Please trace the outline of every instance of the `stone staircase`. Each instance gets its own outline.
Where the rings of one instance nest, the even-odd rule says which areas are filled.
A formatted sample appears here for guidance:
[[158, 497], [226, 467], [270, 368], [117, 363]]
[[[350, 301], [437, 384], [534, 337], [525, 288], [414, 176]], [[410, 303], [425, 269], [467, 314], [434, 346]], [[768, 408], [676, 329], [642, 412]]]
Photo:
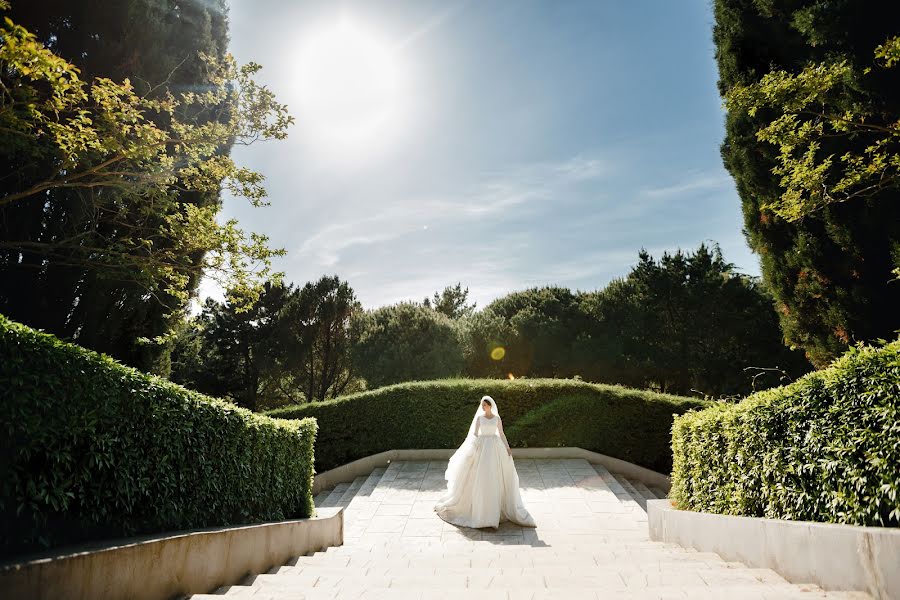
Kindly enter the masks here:
[[815, 585], [790, 584], [774, 571], [726, 562], [716, 555], [650, 541], [647, 530], [646, 500], [665, 497], [665, 493], [581, 459], [545, 460], [516, 459], [523, 499], [539, 525], [533, 529], [502, 523], [498, 529], [466, 529], [447, 524], [436, 516], [431, 507], [445, 489], [443, 477], [446, 461], [400, 461], [315, 496], [317, 507], [345, 507], [344, 545], [296, 558], [263, 574], [248, 577], [239, 585], [224, 587], [213, 593], [192, 595], [192, 600], [208, 600], [224, 597], [272, 600], [369, 599], [373, 598], [437, 600], [446, 598], [579, 600], [607, 598], [640, 599], [761, 599], [870, 598], [859, 592], [825, 592]]

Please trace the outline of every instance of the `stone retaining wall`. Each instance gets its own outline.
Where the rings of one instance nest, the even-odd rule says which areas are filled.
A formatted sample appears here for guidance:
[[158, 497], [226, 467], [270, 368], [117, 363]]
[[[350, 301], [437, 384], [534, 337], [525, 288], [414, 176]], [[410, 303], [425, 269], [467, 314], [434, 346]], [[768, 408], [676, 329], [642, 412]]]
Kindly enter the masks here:
[[722, 515], [674, 509], [669, 500], [651, 500], [647, 502], [650, 539], [677, 544], [704, 552], [715, 552], [727, 561], [738, 561], [752, 567], [771, 568], [792, 583], [814, 583], [827, 590], [864, 590], [877, 599], [900, 599], [900, 530], [896, 529]]
[[262, 573], [295, 557], [343, 543], [343, 508], [322, 508], [314, 518], [236, 527], [208, 529], [122, 541], [118, 540], [115, 545], [87, 548], [0, 567], [0, 595], [5, 600], [164, 600], [183, 595], [210, 592], [221, 586], [235, 584], [248, 575]]

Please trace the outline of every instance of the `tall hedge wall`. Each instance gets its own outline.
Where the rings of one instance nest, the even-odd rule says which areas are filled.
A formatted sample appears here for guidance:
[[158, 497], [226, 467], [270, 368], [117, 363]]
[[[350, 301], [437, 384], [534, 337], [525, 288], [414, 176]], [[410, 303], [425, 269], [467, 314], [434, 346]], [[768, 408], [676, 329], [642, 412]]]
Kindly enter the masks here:
[[129, 534], [255, 522], [309, 516], [312, 510], [313, 446], [317, 427], [314, 419], [282, 420], [261, 416], [119, 364], [109, 358], [0, 317], [0, 526], [1, 552], [6, 555], [64, 543]]
[[677, 417], [673, 426], [674, 467], [672, 497], [680, 508], [717, 513], [866, 525], [900, 526], [900, 340], [880, 348], [853, 349], [828, 368], [806, 376], [788, 386], [760, 392], [735, 405], [721, 405]]
[[516, 447], [577, 446], [639, 464], [663, 472], [668, 472], [671, 465], [670, 433], [673, 415], [709, 404], [700, 400], [565, 379], [504, 380], [490, 379], [450, 379], [399, 384], [328, 401], [272, 410], [270, 415], [286, 418], [316, 417], [320, 427], [315, 464], [320, 472], [362, 457], [391, 449], [458, 447], [464, 438], [481, 396], [488, 393], [497, 401], [509, 443]]

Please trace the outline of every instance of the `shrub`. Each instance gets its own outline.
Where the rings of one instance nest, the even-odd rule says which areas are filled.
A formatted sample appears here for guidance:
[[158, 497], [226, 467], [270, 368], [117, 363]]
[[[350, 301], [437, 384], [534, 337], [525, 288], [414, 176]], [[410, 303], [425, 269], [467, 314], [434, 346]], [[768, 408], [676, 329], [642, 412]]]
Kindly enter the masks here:
[[111, 359], [0, 317], [0, 430], [3, 461], [0, 476], [0, 528], [3, 555], [40, 547], [105, 537], [310, 516], [312, 509], [311, 491], [313, 450], [316, 427], [315, 420], [287, 421], [261, 416], [119, 364]]
[[454, 448], [461, 445], [482, 394], [489, 394], [497, 400], [509, 443], [515, 447], [578, 446], [665, 472], [671, 467], [670, 432], [673, 414], [709, 405], [700, 400], [572, 380], [548, 379], [525, 380], [467, 379], [449, 379], [399, 384], [327, 401], [274, 410], [267, 414], [287, 418], [315, 417], [320, 425], [316, 458], [317, 470], [326, 470], [359, 458], [391, 449], [426, 448]]
[[735, 405], [722, 405], [676, 417], [673, 427], [674, 466], [672, 496], [679, 507], [692, 510], [783, 519], [834, 522], [861, 525], [900, 526], [900, 340], [879, 348], [852, 349], [828, 368], [808, 375], [790, 385], [758, 393]]

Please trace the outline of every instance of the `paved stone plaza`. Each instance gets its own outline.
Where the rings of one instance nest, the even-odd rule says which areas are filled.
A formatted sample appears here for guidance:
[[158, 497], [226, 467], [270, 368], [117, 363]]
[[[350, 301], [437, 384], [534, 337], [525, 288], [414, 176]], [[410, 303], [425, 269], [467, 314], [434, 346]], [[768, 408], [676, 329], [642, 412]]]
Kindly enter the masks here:
[[825, 592], [814, 585], [792, 585], [772, 570], [748, 568], [742, 564], [724, 562], [719, 556], [650, 541], [643, 499], [662, 494], [580, 459], [554, 460], [516, 460], [524, 504], [537, 520], [537, 528], [523, 528], [504, 523], [497, 529], [472, 530], [447, 524], [433, 512], [432, 505], [445, 489], [443, 474], [447, 461], [395, 462], [349, 484], [342, 484], [317, 497], [317, 506], [345, 506], [344, 546], [295, 559], [265, 574], [248, 577], [245, 584], [191, 597], [197, 600], [228, 597], [280, 600], [373, 598], [434, 600], [463, 598], [482, 599], [557, 599], [569, 600], [615, 598], [642, 599], [765, 599], [870, 598], [865, 593]]

